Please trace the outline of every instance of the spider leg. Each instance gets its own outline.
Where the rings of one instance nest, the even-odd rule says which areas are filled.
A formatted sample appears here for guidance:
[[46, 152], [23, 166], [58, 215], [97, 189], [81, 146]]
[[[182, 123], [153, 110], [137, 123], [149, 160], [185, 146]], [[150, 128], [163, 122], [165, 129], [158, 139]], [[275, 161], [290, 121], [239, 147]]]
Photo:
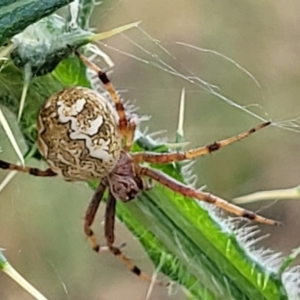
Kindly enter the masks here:
[[239, 134], [235, 136], [198, 148], [185, 151], [174, 152], [166, 153], [144, 152], [131, 153], [134, 162], [138, 163], [142, 162], [155, 163], [168, 163], [185, 160], [192, 159], [208, 154], [221, 148], [229, 145], [244, 138], [245, 138], [259, 130], [271, 124], [271, 122], [265, 122], [245, 132]]
[[102, 248], [98, 243], [93, 231], [90, 227], [91, 227], [94, 221], [96, 214], [105, 191], [108, 185], [107, 181], [103, 179], [97, 188], [91, 200], [85, 215], [84, 224], [84, 231], [90, 242], [92, 249], [96, 252], [100, 252], [107, 249]]
[[107, 74], [100, 69], [97, 65], [90, 61], [85, 56], [81, 54], [76, 50], [75, 49], [75, 53], [82, 61], [85, 64], [97, 73], [98, 77], [105, 87], [109, 94], [115, 105], [116, 110], [119, 117], [119, 128], [121, 133], [123, 137], [127, 137], [127, 131], [128, 121], [125, 112], [125, 110], [120, 98], [117, 93], [116, 90], [111, 82], [107, 76]]
[[[150, 282], [152, 281], [151, 277], [143, 272], [127, 257], [123, 254], [120, 248], [113, 246], [114, 240], [115, 215], [116, 199], [110, 192], [108, 197], [105, 215], [105, 235], [107, 243], [107, 247], [102, 247], [99, 245], [92, 229], [90, 228], [94, 222], [95, 216], [108, 184], [106, 180], [102, 180], [94, 194], [86, 212], [84, 226], [84, 231], [88, 238], [94, 251], [97, 252], [109, 251], [122, 261], [125, 266], [132, 272], [138, 276], [142, 279]], [[166, 285], [159, 281], [155, 281], [156, 284], [162, 285]]]
[[187, 186], [182, 183], [177, 181], [171, 177], [159, 171], [145, 167], [139, 169], [139, 175], [144, 175], [151, 178], [170, 189], [187, 197], [192, 198], [209, 203], [213, 204], [218, 207], [230, 213], [258, 222], [270, 225], [280, 225], [280, 222], [260, 216], [255, 213], [232, 204], [221, 198], [217, 196], [197, 190], [191, 187]]
[[[110, 192], [107, 201], [107, 203], [105, 217], [105, 234], [107, 242], [107, 245], [109, 249], [116, 257], [120, 259], [127, 268], [128, 269], [133, 273], [143, 280], [150, 282], [152, 281], [152, 277], [145, 273], [131, 261], [128, 257], [124, 255], [120, 249], [120, 248], [113, 246], [114, 240], [115, 213], [116, 201], [115, 197], [114, 197]], [[169, 284], [164, 284], [163, 282], [159, 281], [156, 280], [155, 283], [159, 285], [163, 285], [167, 286]]]
[[110, 193], [109, 194], [106, 205], [105, 218], [105, 235], [108, 247], [112, 247], [115, 240], [114, 229], [115, 231], [115, 216], [116, 200], [114, 196]]
[[134, 136], [137, 123], [132, 120], [130, 120], [128, 124], [126, 135], [126, 139], [125, 144], [123, 148], [126, 151], [130, 151], [131, 148], [134, 140]]
[[58, 175], [49, 168], [45, 170], [41, 170], [37, 168], [26, 167], [10, 163], [0, 160], [0, 169], [12, 170], [20, 172], [27, 173], [34, 176], [43, 177], [51, 177], [56, 176]]

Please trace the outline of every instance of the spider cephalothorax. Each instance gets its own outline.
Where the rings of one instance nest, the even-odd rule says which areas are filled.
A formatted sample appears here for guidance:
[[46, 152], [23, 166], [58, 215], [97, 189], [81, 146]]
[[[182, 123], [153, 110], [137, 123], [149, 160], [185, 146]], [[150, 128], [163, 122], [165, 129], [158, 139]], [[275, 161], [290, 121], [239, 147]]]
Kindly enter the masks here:
[[136, 171], [135, 166], [129, 154], [122, 150], [119, 160], [114, 168], [111, 173], [107, 176], [110, 190], [114, 197], [124, 202], [132, 200], [144, 189], [144, 185], [141, 176], [138, 175]]
[[[93, 196], [85, 215], [84, 230], [90, 241], [93, 249], [99, 253], [103, 249], [107, 249], [122, 260], [125, 265], [133, 272], [145, 280], [152, 280], [128, 259], [114, 244], [114, 226], [116, 199], [126, 202], [133, 199], [142, 191], [151, 188], [150, 181], [153, 180], [174, 191], [184, 196], [216, 205], [226, 211], [248, 219], [267, 224], [275, 225], [279, 222], [263, 217], [234, 205], [214, 195], [193, 188], [175, 180], [165, 174], [142, 164], [146, 163], [172, 163], [205, 155], [246, 137], [271, 124], [266, 122], [252, 129], [233, 137], [201, 147], [183, 152], [169, 152], [165, 153], [143, 152], [134, 153], [130, 152], [134, 137], [136, 125], [135, 118], [126, 113], [123, 105], [113, 86], [104, 72], [82, 55], [76, 52], [79, 58], [95, 72], [106, 88], [113, 103], [97, 93], [89, 89], [81, 87], [67, 88], [51, 96], [41, 109], [38, 121], [38, 149], [50, 167], [45, 171], [12, 164], [0, 160], [0, 168], [20, 171], [37, 176], [49, 176], [62, 175], [67, 181], [98, 179], [100, 183]], [[91, 229], [96, 213], [106, 190], [108, 192], [105, 219], [105, 234], [107, 247], [100, 247]]]

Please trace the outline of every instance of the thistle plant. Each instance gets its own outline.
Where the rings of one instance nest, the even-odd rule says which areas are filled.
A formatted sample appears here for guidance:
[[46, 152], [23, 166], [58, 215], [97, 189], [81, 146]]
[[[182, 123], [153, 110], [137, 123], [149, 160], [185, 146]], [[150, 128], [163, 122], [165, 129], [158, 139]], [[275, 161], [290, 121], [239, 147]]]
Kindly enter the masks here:
[[[165, 274], [171, 281], [180, 285], [189, 299], [295, 299], [299, 297], [297, 268], [288, 269], [290, 262], [294, 260], [295, 253], [287, 258], [278, 259], [278, 255], [266, 253], [262, 250], [256, 251], [252, 246], [255, 227], [237, 227], [236, 223], [220, 216], [213, 207], [197, 203], [191, 199], [176, 194], [158, 185], [149, 192], [141, 194], [136, 201], [127, 204], [117, 203], [117, 216], [137, 238], [144, 248], [158, 272]], [[95, 2], [86, 0], [76, 1], [67, 8], [67, 16], [63, 18], [50, 13], [71, 1], [30, 1], [19, 0], [12, 4], [5, 2], [0, 6], [0, 25], [4, 24], [8, 15], [14, 15], [15, 19], [2, 33], [0, 56], [1, 69], [0, 76], [0, 104], [18, 116], [20, 128], [29, 150], [23, 156], [40, 158], [35, 145], [35, 124], [39, 108], [50, 95], [64, 87], [77, 86], [91, 87], [95, 83], [87, 74], [85, 66], [75, 57], [71, 55], [70, 46], [82, 47], [98, 55], [101, 51], [89, 43], [95, 40], [105, 38], [136, 26], [138, 22], [126, 25], [102, 34], [91, 33], [88, 23]], [[189, 184], [193, 177], [192, 166], [189, 162], [152, 166], [180, 181]], [[170, 145], [152, 139], [149, 135], [139, 132], [136, 136], [132, 151], [140, 151], [149, 150], [161, 153], [168, 151]], [[15, 140], [5, 121], [5, 114], [2, 114], [1, 121], [22, 162], [22, 151], [18, 151]], [[184, 139], [183, 132], [184, 121], [180, 118], [176, 147], [180, 148]], [[36, 5], [41, 4], [28, 16], [26, 4]], [[90, 188], [96, 188], [95, 182], [89, 182]], [[14, 82], [14, 89], [9, 83]]]

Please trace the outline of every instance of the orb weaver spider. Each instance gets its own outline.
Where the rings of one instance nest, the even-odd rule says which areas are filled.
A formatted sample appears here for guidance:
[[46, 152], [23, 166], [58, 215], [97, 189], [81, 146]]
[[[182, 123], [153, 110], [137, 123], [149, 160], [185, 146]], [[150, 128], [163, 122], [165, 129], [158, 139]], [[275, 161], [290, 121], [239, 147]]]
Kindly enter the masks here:
[[[169, 163], [192, 159], [203, 156], [242, 139], [271, 124], [271, 122], [265, 122], [243, 133], [205, 146], [189, 150], [163, 153], [147, 152], [130, 153], [137, 123], [134, 117], [128, 115], [117, 92], [105, 73], [97, 66], [76, 50], [73, 50], [82, 62], [97, 73], [98, 77], [107, 90], [114, 105], [101, 95], [87, 88], [81, 87], [75, 87], [67, 88], [52, 95], [45, 103], [40, 111], [37, 124], [37, 142], [39, 151], [50, 167], [45, 170], [21, 166], [0, 160], [0, 168], [19, 171], [35, 176], [46, 177], [61, 175], [68, 181], [86, 181], [97, 178], [100, 182], [89, 204], [84, 221], [84, 231], [90, 242], [93, 250], [97, 252], [108, 250], [121, 260], [129, 270], [143, 279], [150, 281], [151, 277], [144, 273], [125, 256], [119, 247], [114, 246], [114, 230], [116, 199], [126, 202], [134, 199], [141, 192], [151, 188], [152, 180], [170, 189], [187, 197], [213, 204], [230, 213], [259, 222], [272, 225], [279, 225], [277, 221], [265, 218], [250, 211], [238, 207], [215, 195], [198, 190], [177, 181], [165, 174], [148, 166], [143, 165], [143, 163]], [[106, 247], [101, 247], [98, 243], [91, 227], [100, 204], [106, 190], [108, 190], [107, 202], [105, 216], [105, 227]]]

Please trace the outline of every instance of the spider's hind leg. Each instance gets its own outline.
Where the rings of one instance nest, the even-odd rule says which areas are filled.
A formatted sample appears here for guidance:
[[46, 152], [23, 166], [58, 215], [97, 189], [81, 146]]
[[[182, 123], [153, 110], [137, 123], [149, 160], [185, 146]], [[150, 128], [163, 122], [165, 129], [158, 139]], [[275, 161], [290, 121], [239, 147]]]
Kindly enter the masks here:
[[107, 247], [100, 247], [95, 236], [93, 231], [90, 227], [92, 226], [101, 201], [103, 197], [106, 188], [108, 184], [104, 179], [99, 185], [94, 194], [91, 200], [85, 215], [84, 224], [84, 231], [90, 242], [92, 249], [96, 252], [101, 252], [105, 250], [108, 250]]
[[41, 177], [52, 177], [58, 175], [49, 168], [45, 170], [41, 170], [37, 168], [34, 168], [22, 166], [19, 165], [6, 162], [7, 161], [0, 160], [0, 169], [15, 171], [26, 173], [34, 176]]
[[[118, 258], [122, 261], [125, 266], [133, 273], [143, 280], [150, 282], [152, 282], [152, 277], [145, 273], [131, 261], [128, 257], [124, 255], [119, 247], [117, 247], [113, 246], [114, 240], [114, 232], [115, 218], [115, 214], [116, 200], [112, 194], [110, 193], [108, 198], [107, 200], [107, 204], [105, 216], [105, 234], [107, 242], [108, 249]], [[154, 283], [163, 286], [168, 286], [169, 284], [161, 282], [162, 281], [155, 280]]]
[[95, 64], [86, 57], [80, 53], [76, 50], [74, 50], [76, 54], [79, 58], [85, 65], [93, 70], [97, 73], [99, 79], [105, 87], [109, 94], [111, 99], [113, 102], [119, 118], [118, 125], [121, 134], [124, 139], [124, 149], [128, 151], [130, 150], [134, 137], [135, 130], [137, 125], [136, 120], [126, 115], [125, 108], [114, 86], [108, 77], [106, 73], [102, 70]]
[[96, 72], [100, 81], [102, 82], [109, 94], [115, 106], [115, 108], [119, 117], [119, 128], [121, 133], [123, 137], [127, 137], [127, 133], [128, 121], [125, 113], [125, 109], [120, 97], [119, 96], [116, 90], [104, 71], [101, 70], [97, 65], [92, 62], [86, 57], [80, 53], [79, 52], [78, 50], [75, 50], [75, 53], [84, 64]]
[[[116, 200], [110, 192], [108, 197], [105, 215], [105, 235], [107, 243], [107, 246], [100, 246], [97, 241], [95, 236], [91, 228], [90, 228], [94, 222], [95, 216], [108, 184], [104, 179], [99, 185], [90, 203], [85, 216], [84, 231], [88, 238], [94, 251], [100, 253], [100, 252], [109, 251], [122, 261], [125, 266], [132, 272], [143, 280], [150, 282], [152, 282], [152, 278], [148, 275], [142, 271], [127, 257], [123, 254], [120, 248], [113, 245], [115, 238], [114, 234], [115, 222], [115, 214]], [[163, 286], [168, 286], [169, 284], [164, 283], [160, 281], [154, 281], [154, 283]]]

